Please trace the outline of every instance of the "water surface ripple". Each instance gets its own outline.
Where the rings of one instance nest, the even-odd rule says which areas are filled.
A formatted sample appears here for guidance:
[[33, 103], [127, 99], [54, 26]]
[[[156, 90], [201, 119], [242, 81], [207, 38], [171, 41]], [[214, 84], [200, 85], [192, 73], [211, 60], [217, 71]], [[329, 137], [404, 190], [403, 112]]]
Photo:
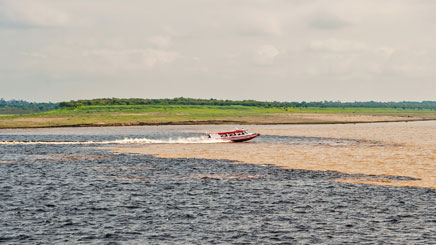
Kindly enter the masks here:
[[[429, 244], [436, 240], [435, 226], [436, 222], [435, 190], [422, 188], [406, 188], [348, 184], [332, 182], [332, 179], [353, 176], [326, 171], [311, 171], [283, 169], [271, 166], [239, 164], [221, 160], [189, 159], [164, 159], [147, 155], [115, 154], [83, 145], [0, 145], [0, 243], [11, 244], [78, 244], [107, 244], [148, 244], [269, 243], [414, 243]], [[36, 141], [42, 139], [34, 136]]]

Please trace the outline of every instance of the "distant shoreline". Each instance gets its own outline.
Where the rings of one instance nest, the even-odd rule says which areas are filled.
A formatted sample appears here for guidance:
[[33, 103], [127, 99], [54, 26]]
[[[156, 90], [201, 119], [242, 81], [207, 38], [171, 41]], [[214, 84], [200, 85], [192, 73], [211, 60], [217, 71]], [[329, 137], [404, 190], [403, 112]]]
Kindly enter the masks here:
[[375, 123], [392, 122], [404, 122], [415, 121], [436, 120], [436, 111], [428, 110], [409, 110], [385, 108], [272, 108], [245, 106], [193, 106], [189, 105], [169, 106], [152, 105], [136, 106], [120, 106], [85, 106], [72, 109], [61, 109], [53, 111], [20, 115], [0, 115], [0, 129], [29, 128], [89, 127], [130, 126], [190, 125], [224, 125], [228, 124], [259, 125], [280, 125], [337, 124]]

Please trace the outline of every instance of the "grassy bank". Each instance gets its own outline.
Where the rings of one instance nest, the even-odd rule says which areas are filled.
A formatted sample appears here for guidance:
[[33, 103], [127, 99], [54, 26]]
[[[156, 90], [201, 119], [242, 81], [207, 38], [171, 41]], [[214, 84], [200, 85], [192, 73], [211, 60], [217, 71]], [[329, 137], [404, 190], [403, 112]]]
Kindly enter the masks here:
[[22, 128], [45, 127], [88, 126], [133, 125], [155, 125], [178, 124], [250, 124], [325, 123], [350, 123], [367, 122], [390, 121], [419, 120], [436, 119], [436, 112], [432, 110], [420, 109], [364, 108], [322, 108], [318, 107], [298, 108], [287, 107], [277, 108], [271, 108], [235, 105], [225, 106], [203, 105], [105, 105], [101, 106], [82, 106], [74, 108], [65, 108], [47, 112], [22, 115], [0, 115], [0, 128]]

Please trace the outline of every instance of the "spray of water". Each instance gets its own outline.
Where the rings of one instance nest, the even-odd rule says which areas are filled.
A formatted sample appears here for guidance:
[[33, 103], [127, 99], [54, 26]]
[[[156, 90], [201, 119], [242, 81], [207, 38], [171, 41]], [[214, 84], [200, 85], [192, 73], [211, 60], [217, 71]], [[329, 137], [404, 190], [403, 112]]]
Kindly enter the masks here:
[[75, 145], [98, 144], [200, 144], [221, 143], [230, 142], [220, 139], [215, 139], [202, 136], [200, 137], [184, 137], [164, 139], [159, 139], [137, 138], [127, 138], [115, 140], [105, 141], [0, 141], [0, 145]]

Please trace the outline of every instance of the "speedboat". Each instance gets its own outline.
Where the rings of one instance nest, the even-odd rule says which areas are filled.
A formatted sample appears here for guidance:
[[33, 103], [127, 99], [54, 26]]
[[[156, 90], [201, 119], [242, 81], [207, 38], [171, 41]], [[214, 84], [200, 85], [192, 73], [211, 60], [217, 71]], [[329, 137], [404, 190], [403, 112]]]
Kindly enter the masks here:
[[249, 133], [247, 130], [243, 129], [242, 130], [238, 130], [225, 132], [221, 132], [208, 134], [208, 137], [214, 139], [219, 139], [231, 141], [236, 142], [241, 142], [250, 140], [260, 135], [261, 134], [255, 133]]

